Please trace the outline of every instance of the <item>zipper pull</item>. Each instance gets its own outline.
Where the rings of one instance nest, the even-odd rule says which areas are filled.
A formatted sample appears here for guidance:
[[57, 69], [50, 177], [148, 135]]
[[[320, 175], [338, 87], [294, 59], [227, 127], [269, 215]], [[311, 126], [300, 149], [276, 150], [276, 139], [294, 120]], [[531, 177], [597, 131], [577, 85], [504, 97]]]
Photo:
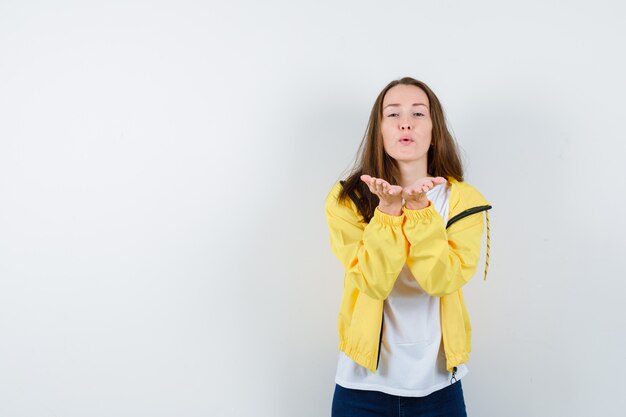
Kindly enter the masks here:
[[485, 261], [484, 280], [486, 281], [487, 274], [489, 266], [490, 243], [490, 228], [488, 211], [485, 211], [486, 223], [486, 254]]
[[456, 365], [453, 369], [452, 378], [451, 376], [450, 384], [452, 384], [457, 381], [456, 376], [457, 368]]

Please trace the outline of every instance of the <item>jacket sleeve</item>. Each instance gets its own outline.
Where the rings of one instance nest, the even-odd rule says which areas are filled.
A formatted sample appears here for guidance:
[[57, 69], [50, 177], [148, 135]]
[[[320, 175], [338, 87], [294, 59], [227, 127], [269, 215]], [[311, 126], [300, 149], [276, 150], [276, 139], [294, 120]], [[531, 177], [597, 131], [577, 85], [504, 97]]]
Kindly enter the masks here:
[[409, 245], [407, 264], [414, 277], [425, 292], [432, 296], [444, 296], [455, 292], [470, 280], [476, 270], [480, 257], [480, 249], [484, 224], [482, 213], [473, 214], [458, 221], [446, 229], [443, 218], [437, 213], [431, 201], [429, 206], [420, 210], [403, 209], [406, 219], [403, 230]]
[[406, 261], [408, 246], [402, 230], [402, 224], [404, 220], [404, 214], [397, 216], [388, 215], [376, 209], [373, 217], [369, 223], [362, 222], [355, 205], [351, 202], [338, 203], [338, 198], [342, 185], [338, 182], [326, 198], [325, 210], [330, 236], [330, 242], [331, 250], [343, 266], [346, 272], [346, 279], [350, 279], [360, 291], [375, 299], [386, 299], [391, 291]]

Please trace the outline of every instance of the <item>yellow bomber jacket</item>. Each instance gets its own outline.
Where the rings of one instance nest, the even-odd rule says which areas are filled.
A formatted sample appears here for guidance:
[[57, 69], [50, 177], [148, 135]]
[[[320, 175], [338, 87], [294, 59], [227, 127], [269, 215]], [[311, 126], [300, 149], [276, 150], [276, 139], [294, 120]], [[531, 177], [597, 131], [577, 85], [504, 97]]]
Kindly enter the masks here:
[[475, 273], [480, 257], [480, 248], [484, 226], [483, 210], [488, 221], [487, 212], [491, 207], [482, 195], [469, 184], [449, 178], [450, 190], [448, 228], [431, 203], [424, 209], [410, 210], [403, 206], [402, 215], [394, 216], [383, 213], [377, 209], [369, 223], [364, 222], [354, 201], [348, 199], [339, 205], [338, 197], [343, 185], [338, 181], [329, 193], [325, 203], [325, 211], [329, 229], [331, 250], [345, 268], [344, 287], [338, 319], [339, 349], [356, 362], [373, 372], [377, 369], [382, 335], [383, 305], [403, 267], [406, 264], [422, 289], [430, 295], [440, 297], [441, 327], [447, 370], [453, 372], [459, 364], [468, 362], [471, 349], [471, 327], [461, 288]]

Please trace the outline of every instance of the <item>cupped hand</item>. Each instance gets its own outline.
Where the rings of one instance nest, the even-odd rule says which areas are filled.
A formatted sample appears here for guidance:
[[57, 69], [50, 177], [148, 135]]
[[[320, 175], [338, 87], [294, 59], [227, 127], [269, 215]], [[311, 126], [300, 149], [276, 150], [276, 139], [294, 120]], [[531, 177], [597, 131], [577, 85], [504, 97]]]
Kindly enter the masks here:
[[402, 187], [397, 185], [391, 185], [385, 180], [367, 175], [363, 175], [359, 178], [365, 183], [366, 183], [370, 191], [374, 194], [379, 197], [381, 206], [392, 207], [401, 209], [402, 203]]
[[418, 180], [413, 184], [402, 189], [402, 196], [405, 200], [407, 208], [422, 208], [428, 205], [428, 202], [426, 196], [426, 192], [438, 185], [444, 184], [448, 181], [442, 177], [425, 177]]

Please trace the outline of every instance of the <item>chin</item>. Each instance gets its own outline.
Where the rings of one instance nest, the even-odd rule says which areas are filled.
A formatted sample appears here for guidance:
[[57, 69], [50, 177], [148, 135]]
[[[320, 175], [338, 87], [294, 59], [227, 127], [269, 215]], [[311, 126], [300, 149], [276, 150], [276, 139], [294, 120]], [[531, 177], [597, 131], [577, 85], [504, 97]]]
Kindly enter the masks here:
[[398, 155], [396, 156], [392, 156], [393, 159], [399, 162], [412, 162], [417, 161], [421, 159], [426, 158], [426, 155], [418, 156], [420, 155]]

